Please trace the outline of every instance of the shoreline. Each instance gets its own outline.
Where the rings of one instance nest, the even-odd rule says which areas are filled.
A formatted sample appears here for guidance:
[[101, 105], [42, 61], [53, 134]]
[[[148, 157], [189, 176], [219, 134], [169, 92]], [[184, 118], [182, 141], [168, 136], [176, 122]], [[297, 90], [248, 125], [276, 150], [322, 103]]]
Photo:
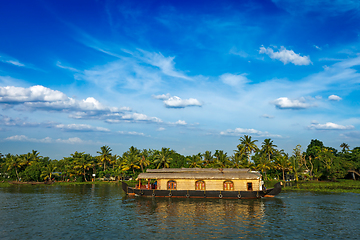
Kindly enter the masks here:
[[[301, 192], [305, 192], [328, 193], [355, 193], [360, 194], [360, 181], [348, 180], [341, 179], [335, 182], [321, 181], [308, 181], [288, 182], [284, 182], [294, 184], [291, 186], [283, 186], [282, 192], [294, 192], [292, 191]], [[105, 184], [118, 184], [122, 181], [113, 181], [75, 182], [55, 182], [51, 183], [39, 182], [14, 182], [10, 181], [8, 182], [0, 182], [0, 188], [4, 187], [8, 187], [17, 185], [26, 186], [38, 185], [45, 186], [58, 186], [81, 185], [87, 185], [94, 184], [98, 185]], [[266, 187], [271, 188], [278, 181], [271, 181], [265, 182]], [[126, 181], [131, 185], [132, 185], [132, 181]]]

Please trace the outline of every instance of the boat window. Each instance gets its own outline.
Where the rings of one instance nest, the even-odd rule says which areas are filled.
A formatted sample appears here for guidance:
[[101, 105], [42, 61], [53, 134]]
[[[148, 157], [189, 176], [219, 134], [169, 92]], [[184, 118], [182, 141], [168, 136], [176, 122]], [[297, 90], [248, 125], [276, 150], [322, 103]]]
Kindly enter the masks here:
[[249, 191], [253, 191], [252, 183], [250, 182], [248, 182], [247, 185], [247, 190]]
[[223, 190], [226, 191], [226, 190], [233, 191], [234, 189], [234, 185], [232, 181], [225, 181], [223, 184]]
[[195, 184], [195, 190], [205, 190], [205, 182], [201, 180], [200, 181], [196, 181]]
[[176, 185], [176, 181], [171, 180], [167, 182], [167, 189], [170, 190], [176, 190], [177, 186]]

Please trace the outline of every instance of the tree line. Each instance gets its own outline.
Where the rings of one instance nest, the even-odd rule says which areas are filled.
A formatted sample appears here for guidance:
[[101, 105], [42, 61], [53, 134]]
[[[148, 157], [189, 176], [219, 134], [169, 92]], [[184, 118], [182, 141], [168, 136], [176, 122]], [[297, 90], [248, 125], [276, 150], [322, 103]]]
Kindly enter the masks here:
[[49, 180], [76, 181], [91, 181], [94, 175], [98, 178], [113, 176], [119, 179], [125, 176], [135, 177], [141, 172], [145, 172], [147, 168], [153, 169], [159, 168], [248, 168], [261, 172], [265, 180], [270, 179], [282, 179], [291, 178], [297, 180], [301, 179], [318, 180], [334, 180], [345, 177], [349, 171], [360, 172], [360, 147], [356, 147], [351, 150], [348, 144], [344, 143], [340, 145], [342, 152], [331, 147], [327, 147], [320, 141], [316, 139], [311, 141], [306, 150], [302, 151], [301, 145], [297, 145], [290, 155], [283, 150], [279, 150], [270, 138], [264, 140], [259, 148], [256, 144], [257, 140], [253, 140], [251, 136], [245, 135], [239, 139], [240, 143], [231, 156], [221, 150], [217, 150], [213, 153], [209, 151], [189, 156], [184, 156], [169, 148], [162, 148], [161, 150], [145, 149], [140, 150], [133, 146], [121, 155], [113, 154], [110, 146], [102, 146], [95, 156], [82, 152], [76, 152], [60, 160], [52, 160], [48, 157], [40, 156], [40, 152], [33, 150], [27, 154], [15, 155], [9, 153], [5, 155], [0, 153], [0, 179], [6, 179], [20, 181], [45, 181]]

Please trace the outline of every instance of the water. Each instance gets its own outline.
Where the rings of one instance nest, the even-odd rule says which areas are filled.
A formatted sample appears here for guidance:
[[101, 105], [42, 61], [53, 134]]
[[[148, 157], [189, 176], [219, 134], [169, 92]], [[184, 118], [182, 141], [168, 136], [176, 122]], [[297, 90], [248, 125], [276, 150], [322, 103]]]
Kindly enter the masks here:
[[234, 239], [238, 238], [251, 239], [329, 239], [357, 238], [360, 233], [360, 194], [343, 193], [339, 194], [292, 193], [282, 193], [275, 198], [270, 198], [250, 200], [200, 199], [134, 198], [125, 196], [119, 184], [115, 185], [102, 185], [46, 186], [13, 186], [5, 188], [0, 188], [0, 239]]

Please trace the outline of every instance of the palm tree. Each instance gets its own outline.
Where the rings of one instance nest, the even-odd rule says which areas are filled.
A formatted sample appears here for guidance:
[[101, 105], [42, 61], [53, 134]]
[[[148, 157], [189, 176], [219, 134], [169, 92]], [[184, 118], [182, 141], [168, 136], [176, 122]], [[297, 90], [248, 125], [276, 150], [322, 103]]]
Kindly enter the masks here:
[[169, 164], [171, 163], [172, 159], [170, 156], [172, 154], [172, 150], [168, 149], [170, 148], [164, 148], [164, 146], [160, 152], [159, 150], [155, 156], [155, 159], [154, 164], [157, 165], [157, 169], [158, 169], [162, 166], [164, 168], [169, 168]]
[[199, 154], [187, 157], [186, 160], [189, 165], [189, 168], [201, 168], [202, 162], [203, 162], [201, 158], [201, 154], [199, 152]]
[[84, 176], [84, 180], [87, 181], [86, 176], [86, 171], [90, 169], [91, 168], [93, 164], [93, 160], [90, 154], [86, 154], [82, 153], [81, 155], [82, 156], [73, 160], [75, 160], [74, 163], [75, 164], [74, 169], [78, 169], [80, 174]]
[[276, 147], [278, 146], [276, 145], [274, 145], [272, 140], [270, 139], [264, 139], [261, 151], [268, 157], [268, 161], [270, 162], [270, 159], [273, 154], [274, 154], [275, 148]]
[[216, 156], [215, 164], [219, 167], [221, 168], [225, 168], [229, 167], [230, 162], [226, 152], [224, 154], [223, 150], [216, 150], [215, 154], [213, 155]]
[[258, 140], [251, 140], [251, 136], [246, 135], [245, 134], [243, 138], [242, 136], [239, 140], [240, 140], [240, 144], [236, 147], [239, 149], [234, 151], [236, 151], [236, 154], [243, 155], [241, 154], [245, 154], [248, 160], [249, 163], [250, 161], [250, 157], [251, 153], [257, 150], [258, 148], [255, 143]]
[[14, 169], [17, 177], [18, 182], [20, 179], [19, 180], [18, 169], [22, 166], [21, 163], [21, 159], [17, 154], [16, 156], [8, 154], [7, 157], [7, 159], [6, 164], [8, 168], [7, 170], [9, 171], [13, 169]]
[[343, 142], [340, 146], [343, 150], [341, 151], [346, 152], [346, 148], [348, 151], [350, 147], [348, 144], [344, 143]]
[[57, 168], [57, 167], [52, 164], [48, 164], [47, 166], [43, 168], [41, 173], [40, 178], [41, 176], [44, 180], [49, 179], [51, 180], [52, 176]]
[[140, 169], [140, 166], [139, 166], [141, 158], [140, 155], [140, 150], [133, 146], [131, 146], [128, 151], [123, 154], [123, 161], [124, 159], [122, 170], [125, 171], [132, 169], [133, 170], [133, 174], [135, 174], [135, 169]]
[[103, 163], [104, 172], [106, 169], [106, 163], [110, 161], [111, 159], [111, 153], [112, 149], [108, 146], [107, 147], [106, 145], [101, 147], [101, 151], [98, 151], [96, 152], [100, 154], [100, 156], [98, 156], [99, 160]]
[[140, 157], [136, 155], [124, 153], [123, 158], [122, 172], [123, 171], [127, 171], [131, 169], [132, 169], [134, 176], [135, 174], [135, 169], [140, 169], [139, 163]]
[[38, 155], [41, 154], [37, 151], [35, 150], [31, 150], [33, 151], [29, 154], [28, 154], [32, 162], [33, 161], [37, 161], [42, 157]]
[[212, 156], [211, 151], [204, 151], [206, 152], [202, 155], [204, 160], [204, 167], [206, 167], [212, 164], [214, 159], [213, 158], [213, 154]]
[[141, 167], [141, 171], [144, 172], [144, 167], [148, 167], [146, 166], [150, 165], [150, 161], [144, 156], [146, 155], [142, 155], [139, 161], [140, 167]]
[[265, 159], [262, 158], [264, 157], [260, 157], [260, 162], [257, 166], [258, 169], [265, 173], [265, 180], [267, 180], [266, 170], [267, 170], [271, 169], [272, 165], [271, 156], [273, 156], [275, 150], [274, 148], [278, 146], [274, 145], [272, 140], [270, 139], [264, 139], [262, 146], [261, 153], [265, 155]]
[[285, 171], [290, 171], [292, 168], [291, 163], [287, 154], [283, 153], [282, 155], [281, 153], [276, 157], [275, 161], [275, 165], [277, 169], [282, 171], [283, 181], [285, 181]]

